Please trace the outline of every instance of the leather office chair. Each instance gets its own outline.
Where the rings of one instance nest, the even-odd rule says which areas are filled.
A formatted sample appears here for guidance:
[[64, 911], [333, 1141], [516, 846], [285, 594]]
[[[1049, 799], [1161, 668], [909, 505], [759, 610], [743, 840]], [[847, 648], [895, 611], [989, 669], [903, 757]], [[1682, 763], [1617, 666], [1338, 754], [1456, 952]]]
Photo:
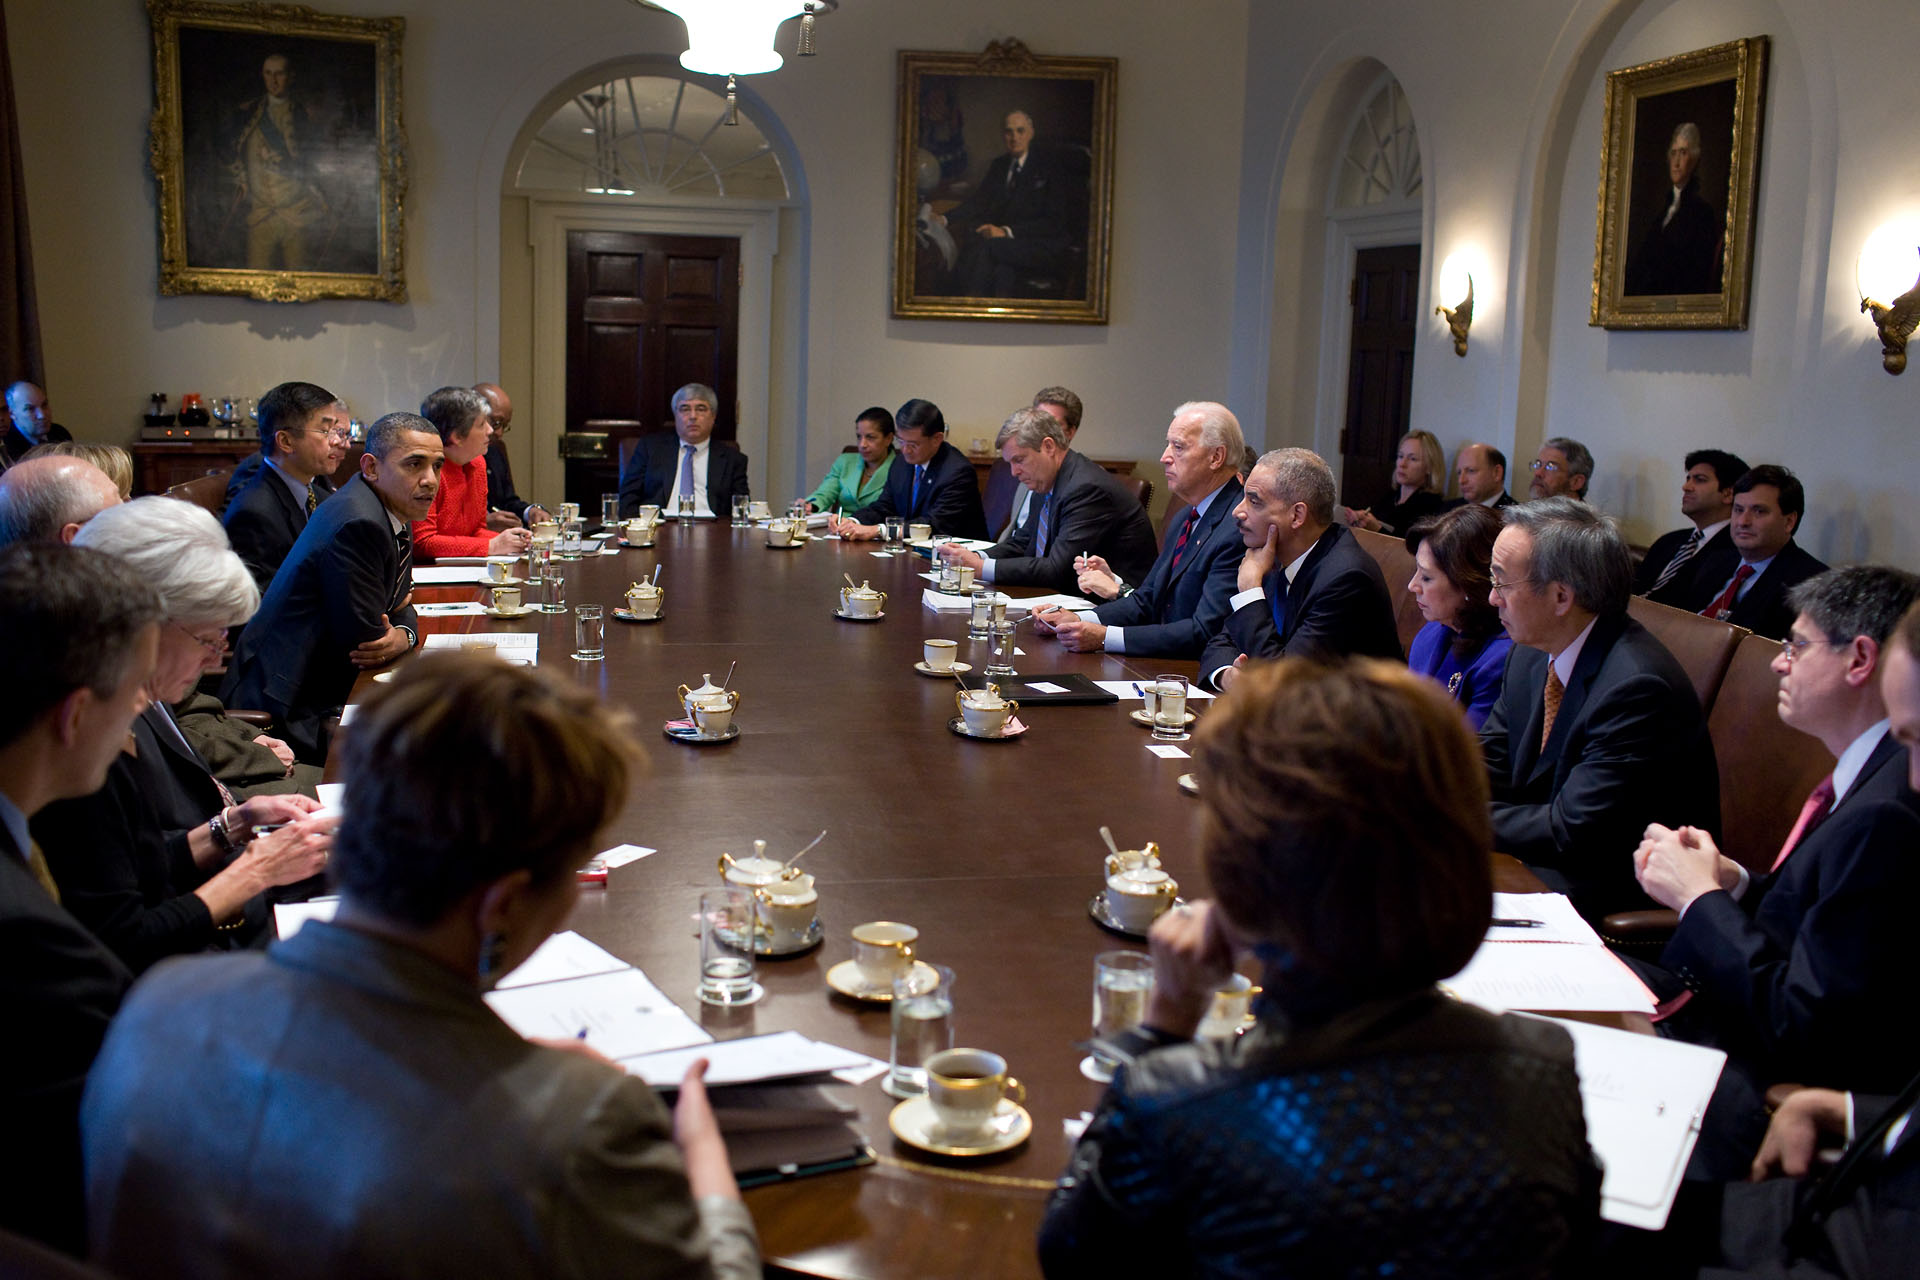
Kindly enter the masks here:
[[1004, 459], [997, 459], [988, 470], [982, 496], [988, 534], [996, 538], [1011, 518], [1020, 488], [1019, 482], [1014, 479], [1009, 466]]
[[222, 516], [226, 502], [226, 489], [234, 468], [212, 471], [198, 478], [171, 486], [166, 491], [166, 496], [193, 503], [210, 512], [217, 519]]
[[1122, 477], [1122, 483], [1133, 490], [1143, 509], [1150, 508], [1150, 502], [1153, 491], [1153, 486], [1152, 482], [1143, 478], [1133, 477]]
[[1731, 624], [1658, 603], [1636, 596], [1629, 601], [1629, 614], [1665, 645], [1688, 674], [1704, 711], [1711, 713], [1736, 648], [1751, 632]]
[[1403, 540], [1395, 536], [1359, 529], [1350, 529], [1351, 534], [1379, 565], [1385, 580], [1402, 649], [1408, 648], [1426, 621], [1407, 586], [1415, 567], [1414, 556], [1407, 551]]

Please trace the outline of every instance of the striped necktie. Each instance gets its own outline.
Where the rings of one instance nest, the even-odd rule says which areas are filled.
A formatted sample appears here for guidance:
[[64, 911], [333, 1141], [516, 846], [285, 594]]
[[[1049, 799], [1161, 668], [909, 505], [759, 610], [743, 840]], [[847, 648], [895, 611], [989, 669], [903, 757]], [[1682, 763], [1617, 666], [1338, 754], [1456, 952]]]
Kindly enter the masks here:
[[1035, 543], [1035, 556], [1042, 557], [1046, 556], [1051, 534], [1050, 513], [1051, 496], [1050, 492], [1041, 499], [1037, 517]]
[[405, 525], [396, 536], [396, 543], [398, 551], [398, 570], [392, 598], [393, 602], [392, 608], [397, 609], [411, 590], [411, 570], [413, 566], [413, 543], [410, 525]]
[[1702, 531], [1696, 527], [1663, 568], [1650, 591], [1658, 591], [1669, 583], [1683, 566], [1699, 551], [1704, 541]]
[[1197, 507], [1190, 509], [1181, 529], [1177, 542], [1170, 567], [1174, 570], [1178, 569], [1186, 546], [1192, 531], [1195, 526], [1199, 512]]

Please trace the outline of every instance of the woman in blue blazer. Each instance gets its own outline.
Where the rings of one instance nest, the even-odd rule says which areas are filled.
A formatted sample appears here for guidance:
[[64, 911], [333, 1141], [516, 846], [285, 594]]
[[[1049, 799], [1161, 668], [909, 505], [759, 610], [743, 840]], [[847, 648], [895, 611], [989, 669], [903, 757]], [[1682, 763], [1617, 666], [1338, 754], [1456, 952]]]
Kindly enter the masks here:
[[1417, 522], [1405, 538], [1406, 547], [1415, 555], [1416, 569], [1407, 586], [1428, 621], [1410, 645], [1409, 668], [1436, 680], [1464, 707], [1469, 724], [1477, 733], [1499, 694], [1512, 641], [1500, 624], [1498, 612], [1489, 602], [1491, 551], [1503, 521], [1492, 510], [1474, 503]]

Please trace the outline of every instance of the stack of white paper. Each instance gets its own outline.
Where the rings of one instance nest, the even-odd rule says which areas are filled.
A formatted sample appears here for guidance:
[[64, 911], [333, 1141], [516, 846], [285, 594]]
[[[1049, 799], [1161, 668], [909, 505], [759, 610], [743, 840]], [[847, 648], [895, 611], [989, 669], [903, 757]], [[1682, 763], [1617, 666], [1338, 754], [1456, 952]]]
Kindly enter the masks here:
[[273, 909], [276, 938], [283, 941], [291, 937], [310, 921], [328, 921], [334, 918], [340, 900], [336, 897], [321, 897], [298, 903], [285, 903], [275, 904]]
[[1605, 946], [1602, 939], [1576, 910], [1565, 895], [1549, 893], [1514, 894], [1495, 892], [1492, 914], [1495, 920], [1529, 920], [1538, 922], [1537, 926], [1492, 926], [1487, 936], [1489, 941], [1573, 944], [1595, 947]]
[[971, 597], [940, 592], [931, 588], [923, 589], [923, 604], [937, 613], [968, 613], [971, 608]]
[[690, 1063], [705, 1056], [710, 1063], [704, 1079], [711, 1086], [749, 1083], [825, 1073], [843, 1073], [870, 1078], [876, 1067], [884, 1071], [887, 1064], [858, 1053], [811, 1040], [799, 1032], [787, 1031], [715, 1043], [704, 1047], [679, 1049], [641, 1056], [620, 1064], [630, 1073], [657, 1087], [677, 1087]]
[[437, 634], [426, 637], [420, 646], [426, 650], [460, 648], [478, 646], [492, 647], [504, 661], [525, 665], [534, 665], [537, 661], [538, 635], [534, 633], [485, 632], [464, 634]]
[[[1115, 680], [1099, 680], [1094, 682], [1098, 687], [1122, 700], [1144, 700], [1144, 683], [1139, 681]], [[1217, 695], [1189, 683], [1187, 696], [1188, 700], [1204, 700], [1213, 698]]]
[[413, 583], [417, 586], [478, 584], [486, 581], [486, 571], [482, 562], [471, 565], [451, 565], [417, 566], [411, 570]]
[[1043, 596], [1011, 600], [1010, 607], [1016, 610], [1024, 610], [1030, 613], [1038, 610], [1057, 607], [1071, 611], [1091, 610], [1096, 607], [1094, 602], [1078, 596], [1063, 594], [1052, 594]]
[[524, 962], [499, 982], [496, 989], [503, 990], [619, 971], [631, 966], [572, 930], [553, 934]]
[[1501, 1012], [1505, 1010], [1654, 1013], [1656, 1002], [1650, 991], [1614, 954], [1602, 947], [1578, 945], [1534, 945], [1491, 941], [1483, 943], [1465, 968], [1442, 985], [1460, 998]]
[[624, 967], [616, 971], [498, 989], [485, 996], [488, 1003], [507, 1024], [524, 1036], [554, 1039], [578, 1038], [609, 1058], [622, 1058], [711, 1042], [711, 1036], [658, 989], [640, 970]]
[[1664, 1038], [1556, 1019], [1573, 1037], [1589, 1143], [1604, 1166], [1602, 1216], [1612, 1221], [1656, 1232], [1664, 1226], [1700, 1130], [1701, 1117], [1727, 1060], [1723, 1052]]

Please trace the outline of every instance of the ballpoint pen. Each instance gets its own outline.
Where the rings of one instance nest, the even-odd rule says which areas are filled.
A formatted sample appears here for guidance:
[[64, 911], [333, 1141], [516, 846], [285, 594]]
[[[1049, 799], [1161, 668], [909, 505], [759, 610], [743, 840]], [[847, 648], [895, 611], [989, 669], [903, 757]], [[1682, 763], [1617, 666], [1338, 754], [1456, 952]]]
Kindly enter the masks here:
[[1545, 927], [1544, 921], [1524, 918], [1494, 918], [1490, 921], [1491, 927], [1520, 928], [1540, 928]]

